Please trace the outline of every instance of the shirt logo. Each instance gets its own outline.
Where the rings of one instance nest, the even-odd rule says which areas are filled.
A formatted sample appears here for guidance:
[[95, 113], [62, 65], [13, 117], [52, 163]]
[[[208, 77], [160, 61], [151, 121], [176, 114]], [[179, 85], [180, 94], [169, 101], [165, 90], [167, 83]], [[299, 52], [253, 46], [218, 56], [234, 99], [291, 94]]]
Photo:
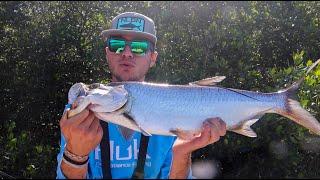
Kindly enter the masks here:
[[[133, 160], [131, 159], [137, 160], [139, 151], [137, 139], [133, 139], [133, 144], [128, 146], [126, 149], [121, 149], [121, 146], [117, 145], [115, 145], [115, 142], [111, 140], [110, 141], [110, 159], [111, 161], [115, 160], [119, 161], [124, 160]], [[95, 159], [98, 160], [99, 158], [100, 147], [99, 149], [98, 146], [95, 150]], [[151, 158], [147, 153], [146, 158], [146, 159], [150, 159]]]
[[[139, 148], [138, 147], [138, 143], [137, 139], [133, 139], [133, 144], [130, 145], [126, 148], [122, 147], [124, 146], [115, 145], [115, 141], [110, 140], [110, 152], [111, 168], [127, 168], [136, 167], [137, 163], [134, 161], [138, 159]], [[102, 165], [100, 157], [101, 157], [101, 150], [99, 146], [98, 145], [95, 149], [95, 155], [96, 165], [101, 167]], [[147, 167], [151, 167], [151, 158], [147, 153], [145, 164]]]
[[129, 30], [133, 30], [143, 32], [144, 30], [144, 21], [145, 23], [144, 19], [136, 17], [121, 17], [123, 18], [119, 18], [118, 21], [117, 25], [117, 29]]

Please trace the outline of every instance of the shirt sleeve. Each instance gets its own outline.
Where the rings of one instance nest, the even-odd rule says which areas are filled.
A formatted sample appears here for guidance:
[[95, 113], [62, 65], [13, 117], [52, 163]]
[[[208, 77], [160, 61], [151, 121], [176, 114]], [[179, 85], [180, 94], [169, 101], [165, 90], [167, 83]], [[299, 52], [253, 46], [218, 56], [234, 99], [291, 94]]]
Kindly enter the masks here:
[[192, 170], [190, 165], [189, 170], [189, 172], [187, 178], [188, 179], [195, 179], [195, 178], [192, 174]]
[[[56, 179], [67, 179], [63, 173], [61, 169], [62, 158], [63, 156], [64, 151], [66, 144], [65, 138], [62, 133], [61, 131], [60, 135], [61, 133], [60, 146], [60, 150], [58, 155], [57, 156], [57, 163], [58, 161], [56, 172], [57, 176], [56, 174]], [[65, 107], [63, 114], [66, 110], [70, 108], [71, 108], [71, 104], [67, 104]], [[88, 179], [90, 178], [88, 173], [86, 173], [86, 178]]]
[[61, 134], [60, 147], [60, 151], [58, 155], [57, 156], [57, 161], [58, 163], [56, 172], [57, 174], [56, 179], [66, 179], [66, 178], [63, 173], [61, 169], [62, 156], [63, 156], [64, 149], [66, 144], [65, 143], [65, 139], [62, 133]]
[[160, 170], [160, 173], [158, 178], [161, 179], [169, 179], [169, 175], [171, 167], [172, 161], [172, 147], [171, 147], [167, 154], [163, 164]]
[[160, 170], [159, 176], [157, 177], [160, 179], [169, 179], [170, 172], [172, 164], [173, 153], [172, 152], [172, 147], [176, 139], [176, 137], [174, 137], [173, 139], [172, 137], [172, 142], [170, 142], [170, 147], [167, 153], [163, 164]]
[[[60, 146], [60, 150], [57, 156], [57, 161], [58, 163], [56, 172], [57, 174], [56, 179], [66, 179], [66, 178], [63, 173], [61, 169], [61, 164], [64, 151], [65, 146], [66, 146], [65, 138], [61, 132], [60, 135], [61, 133]], [[64, 114], [66, 111], [66, 110], [71, 108], [71, 104], [66, 104], [63, 112]]]

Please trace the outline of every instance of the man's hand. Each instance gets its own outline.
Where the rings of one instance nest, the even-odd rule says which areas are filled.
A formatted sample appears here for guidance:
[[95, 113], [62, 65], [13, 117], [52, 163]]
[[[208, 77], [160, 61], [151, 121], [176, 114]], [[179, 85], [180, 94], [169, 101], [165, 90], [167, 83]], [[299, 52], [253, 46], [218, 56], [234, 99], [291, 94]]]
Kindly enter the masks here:
[[[60, 121], [60, 127], [63, 134], [66, 140], [66, 146], [67, 150], [77, 155], [81, 156], [88, 155], [100, 142], [102, 138], [103, 132], [102, 128], [100, 124], [99, 119], [94, 116], [94, 113], [87, 109], [84, 109], [82, 112], [68, 119], [67, 118], [67, 111], [63, 116]], [[72, 106], [75, 108], [75, 105]]]
[[219, 118], [213, 118], [206, 120], [203, 124], [203, 129], [200, 136], [188, 141], [189, 140], [183, 140], [178, 138], [175, 142], [173, 146], [173, 160], [169, 178], [172, 179], [186, 179], [191, 165], [191, 153], [196, 150], [203, 147], [216, 142], [220, 139], [220, 137], [225, 135], [226, 133], [226, 124]]
[[180, 154], [188, 154], [196, 150], [216, 142], [220, 139], [220, 137], [225, 135], [226, 133], [226, 125], [224, 121], [219, 118], [212, 118], [205, 121], [204, 121], [203, 125], [203, 129], [200, 136], [193, 139], [189, 141], [180, 139], [178, 138], [175, 142], [173, 147], [173, 151], [175, 151], [179, 153]]
[[[103, 131], [98, 118], [95, 117], [93, 112], [89, 111], [88, 109], [84, 109], [83, 111], [76, 115], [68, 119], [67, 117], [68, 111], [66, 111], [60, 121], [60, 128], [66, 140], [66, 146], [67, 150], [74, 154], [81, 156], [88, 155], [98, 144], [102, 140]], [[61, 168], [62, 172], [67, 178], [74, 179], [85, 179], [87, 171], [87, 166], [80, 168], [75, 168], [69, 165], [62, 161]], [[72, 108], [75, 108], [75, 103]]]

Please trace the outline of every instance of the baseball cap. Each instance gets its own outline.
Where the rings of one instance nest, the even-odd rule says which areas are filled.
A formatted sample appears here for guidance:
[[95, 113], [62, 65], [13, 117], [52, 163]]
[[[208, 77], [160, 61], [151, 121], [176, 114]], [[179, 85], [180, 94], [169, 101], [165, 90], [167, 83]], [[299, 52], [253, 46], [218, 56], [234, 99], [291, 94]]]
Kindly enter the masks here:
[[149, 40], [153, 43], [156, 44], [157, 38], [156, 39], [156, 34], [155, 25], [152, 19], [142, 14], [134, 12], [126, 12], [116, 16], [112, 21], [111, 24], [111, 28], [107, 30], [102, 31], [102, 37], [105, 42], [110, 36], [125, 35], [130, 34], [134, 35], [138, 38], [145, 38]]

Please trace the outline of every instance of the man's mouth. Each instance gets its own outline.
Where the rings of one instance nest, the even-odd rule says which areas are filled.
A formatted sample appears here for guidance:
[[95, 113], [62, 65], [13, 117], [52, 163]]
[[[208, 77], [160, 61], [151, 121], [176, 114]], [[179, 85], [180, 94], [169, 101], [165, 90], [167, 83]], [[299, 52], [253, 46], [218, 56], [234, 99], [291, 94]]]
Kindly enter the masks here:
[[132, 63], [126, 62], [125, 62], [124, 63], [120, 63], [120, 66], [122, 67], [131, 68], [136, 66]]

